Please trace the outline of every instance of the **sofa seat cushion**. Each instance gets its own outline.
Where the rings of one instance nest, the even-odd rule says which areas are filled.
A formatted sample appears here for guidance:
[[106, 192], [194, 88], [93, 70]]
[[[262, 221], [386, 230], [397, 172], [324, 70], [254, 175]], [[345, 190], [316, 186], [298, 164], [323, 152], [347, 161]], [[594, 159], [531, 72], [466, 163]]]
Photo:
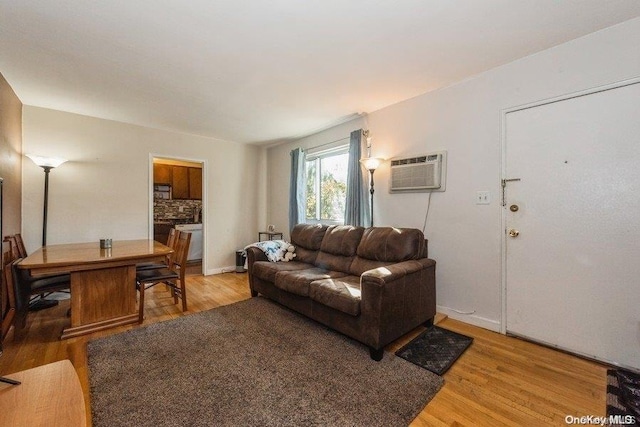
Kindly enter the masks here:
[[309, 286], [311, 282], [318, 280], [341, 277], [347, 276], [345, 273], [337, 272], [314, 267], [308, 269], [293, 271], [281, 271], [276, 274], [274, 283], [275, 287], [288, 292], [302, 296], [307, 297], [309, 296]]
[[253, 264], [252, 274], [261, 279], [272, 283], [275, 282], [276, 273], [283, 271], [292, 271], [308, 269], [314, 267], [313, 265], [302, 262], [293, 261], [289, 262], [280, 262], [258, 261]]
[[361, 300], [360, 278], [356, 276], [346, 276], [339, 278], [318, 280], [311, 282], [309, 289], [309, 295], [311, 299], [319, 303], [353, 316], [357, 316], [360, 314]]

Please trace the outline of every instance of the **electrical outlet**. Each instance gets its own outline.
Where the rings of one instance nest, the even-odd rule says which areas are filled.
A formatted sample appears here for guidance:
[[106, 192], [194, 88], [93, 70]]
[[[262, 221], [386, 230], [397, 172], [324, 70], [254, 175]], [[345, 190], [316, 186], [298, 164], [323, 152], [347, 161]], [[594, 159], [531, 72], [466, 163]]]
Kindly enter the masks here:
[[490, 204], [491, 201], [490, 196], [490, 192], [488, 191], [477, 191], [476, 200], [476, 204], [481, 205], [486, 205]]
[[179, 212], [182, 213], [184, 212], [184, 206], [179, 206]]

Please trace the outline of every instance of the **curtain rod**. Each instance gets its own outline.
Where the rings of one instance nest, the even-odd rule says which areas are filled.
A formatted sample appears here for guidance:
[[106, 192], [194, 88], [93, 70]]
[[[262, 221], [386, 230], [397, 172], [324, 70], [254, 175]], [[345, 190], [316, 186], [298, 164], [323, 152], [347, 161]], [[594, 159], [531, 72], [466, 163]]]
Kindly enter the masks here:
[[350, 136], [348, 137], [342, 138], [329, 142], [316, 146], [308, 148], [307, 150], [314, 150], [329, 145], [345, 140], [350, 140]]

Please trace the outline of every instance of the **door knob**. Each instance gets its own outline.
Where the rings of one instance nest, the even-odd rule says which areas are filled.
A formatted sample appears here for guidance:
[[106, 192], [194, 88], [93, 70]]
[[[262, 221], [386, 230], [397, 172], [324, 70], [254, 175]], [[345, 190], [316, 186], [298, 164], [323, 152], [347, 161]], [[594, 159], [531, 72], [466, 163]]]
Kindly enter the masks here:
[[510, 237], [516, 238], [519, 234], [519, 231], [515, 229], [510, 229], [508, 233]]

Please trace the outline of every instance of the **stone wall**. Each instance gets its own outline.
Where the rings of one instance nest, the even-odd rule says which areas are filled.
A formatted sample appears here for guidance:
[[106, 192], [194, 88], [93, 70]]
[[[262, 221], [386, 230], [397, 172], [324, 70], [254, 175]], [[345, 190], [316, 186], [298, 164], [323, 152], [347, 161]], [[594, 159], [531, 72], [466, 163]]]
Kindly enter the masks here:
[[[177, 200], [166, 200], [156, 199], [154, 202], [154, 221], [173, 220], [184, 220], [193, 223], [195, 210], [202, 208], [202, 200], [186, 200], [181, 199]], [[197, 222], [202, 222], [202, 213]]]

